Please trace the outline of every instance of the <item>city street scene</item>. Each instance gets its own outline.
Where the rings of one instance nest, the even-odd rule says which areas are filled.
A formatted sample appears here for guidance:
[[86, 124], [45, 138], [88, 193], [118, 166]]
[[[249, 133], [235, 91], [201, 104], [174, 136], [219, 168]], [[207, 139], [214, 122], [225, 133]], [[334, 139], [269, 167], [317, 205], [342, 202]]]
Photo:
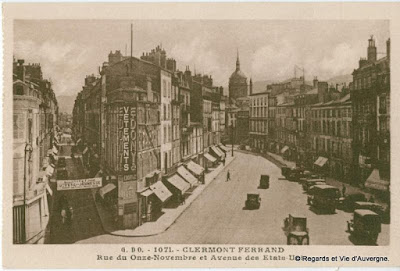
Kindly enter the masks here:
[[357, 21], [166, 21], [156, 20], [112, 21], [14, 20], [13, 85], [13, 220], [13, 244], [227, 244], [390, 246], [391, 209], [390, 174], [390, 40], [389, 21], [379, 20]]

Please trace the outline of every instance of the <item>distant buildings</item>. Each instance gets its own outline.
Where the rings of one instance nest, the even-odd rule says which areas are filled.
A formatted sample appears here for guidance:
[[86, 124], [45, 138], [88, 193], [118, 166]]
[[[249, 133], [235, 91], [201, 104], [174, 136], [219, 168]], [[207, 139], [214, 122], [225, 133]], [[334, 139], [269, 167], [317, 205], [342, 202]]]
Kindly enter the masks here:
[[43, 77], [40, 64], [25, 64], [23, 60], [13, 61], [13, 170], [13, 244], [43, 242], [46, 229], [49, 219], [49, 215], [52, 198], [52, 191], [49, 185], [54, 172], [54, 163], [57, 158], [59, 137], [57, 124], [58, 114], [58, 103], [50, 82]]

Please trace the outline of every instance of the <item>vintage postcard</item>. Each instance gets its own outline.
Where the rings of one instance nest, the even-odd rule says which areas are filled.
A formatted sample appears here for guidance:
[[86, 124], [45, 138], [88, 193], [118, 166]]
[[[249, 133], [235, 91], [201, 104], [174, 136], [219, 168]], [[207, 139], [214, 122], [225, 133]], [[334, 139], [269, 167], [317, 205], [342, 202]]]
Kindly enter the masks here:
[[398, 149], [396, 145], [398, 118], [400, 7], [398, 3], [135, 3], [68, 3], [4, 4], [4, 62], [3, 237], [3, 261], [6, 268], [273, 267], [339, 267], [346, 266], [385, 267], [399, 265], [399, 218]]

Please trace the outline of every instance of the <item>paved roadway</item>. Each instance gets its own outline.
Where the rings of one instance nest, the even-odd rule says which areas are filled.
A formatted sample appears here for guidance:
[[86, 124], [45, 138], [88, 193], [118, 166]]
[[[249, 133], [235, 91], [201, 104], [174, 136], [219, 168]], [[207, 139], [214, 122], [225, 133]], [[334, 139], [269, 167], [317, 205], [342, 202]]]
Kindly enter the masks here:
[[[55, 202], [53, 206], [53, 211], [51, 221], [51, 243], [56, 244], [75, 243], [77, 241], [104, 234], [98, 214], [93, 199], [92, 194], [90, 189], [84, 189], [82, 190], [56, 191], [55, 196]], [[60, 155], [66, 157], [67, 170], [69, 174], [68, 179], [75, 179], [84, 178], [83, 167], [79, 159], [70, 159], [70, 146], [63, 146], [60, 150]], [[69, 205], [73, 207], [73, 219], [71, 224], [61, 222], [61, 211], [58, 205], [58, 201], [61, 195], [65, 195], [69, 203]]]
[[[79, 242], [80, 243], [151, 243], [161, 244], [166, 243], [183, 244], [187, 243], [196, 244], [286, 244], [286, 237], [282, 229], [284, 219], [291, 213], [304, 214], [308, 219], [308, 226], [310, 233], [310, 245], [354, 245], [349, 239], [349, 235], [346, 231], [347, 225], [346, 221], [351, 219], [352, 214], [337, 210], [335, 214], [317, 214], [310, 210], [307, 204], [307, 195], [302, 192], [301, 184], [278, 179], [280, 175], [280, 169], [272, 163], [262, 157], [236, 152], [237, 157], [203, 192], [170, 228], [160, 235], [148, 237], [122, 237], [107, 235], [95, 236]], [[243, 210], [247, 192], [256, 191], [260, 193], [262, 200], [260, 210]], [[382, 225], [382, 232], [379, 237], [378, 244], [386, 246], [389, 242], [389, 225]], [[261, 173], [270, 175], [270, 189], [257, 189]], [[225, 182], [228, 168], [231, 174], [231, 181]]]

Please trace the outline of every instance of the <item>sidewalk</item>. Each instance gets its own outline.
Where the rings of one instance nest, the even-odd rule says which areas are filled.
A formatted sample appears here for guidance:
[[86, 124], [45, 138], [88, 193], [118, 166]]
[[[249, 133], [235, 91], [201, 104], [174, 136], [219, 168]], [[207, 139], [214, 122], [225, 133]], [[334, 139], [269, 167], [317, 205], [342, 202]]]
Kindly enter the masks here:
[[226, 158], [225, 167], [221, 164], [212, 171], [206, 174], [204, 184], [200, 184], [185, 201], [185, 204], [173, 209], [162, 209], [163, 215], [154, 222], [147, 222], [140, 226], [134, 229], [120, 230], [116, 230], [114, 218], [110, 213], [100, 202], [96, 201], [96, 193], [98, 189], [92, 189], [92, 193], [94, 200], [104, 231], [112, 235], [132, 237], [141, 237], [157, 235], [167, 230], [180, 216], [214, 179], [222, 172], [224, 168], [228, 166], [236, 157], [231, 156]]

